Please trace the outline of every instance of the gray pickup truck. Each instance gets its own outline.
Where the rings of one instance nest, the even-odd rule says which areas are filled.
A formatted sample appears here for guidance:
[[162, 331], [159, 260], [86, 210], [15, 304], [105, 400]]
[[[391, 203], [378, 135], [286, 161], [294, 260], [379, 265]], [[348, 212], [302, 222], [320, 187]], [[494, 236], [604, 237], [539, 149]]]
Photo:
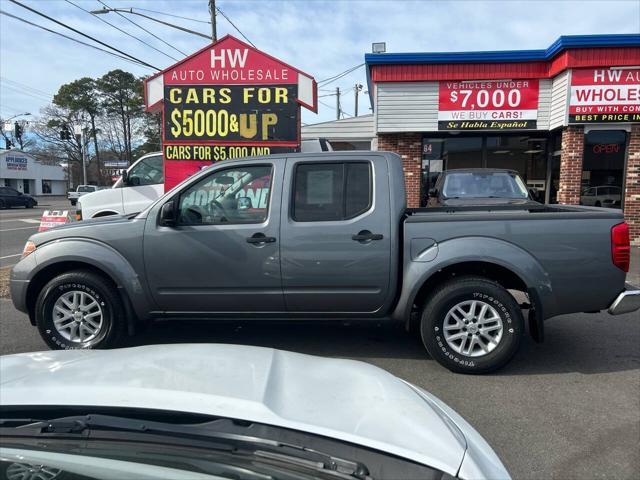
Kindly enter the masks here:
[[11, 294], [16, 308], [27, 313], [49, 346], [55, 349], [114, 347], [125, 332], [133, 334], [140, 325], [155, 319], [273, 319], [392, 320], [419, 331], [428, 353], [441, 364], [455, 372], [482, 373], [501, 367], [513, 357], [525, 332], [524, 311], [528, 316], [530, 334], [542, 341], [544, 320], [565, 313], [608, 310], [612, 315], [640, 309], [640, 293], [624, 283], [630, 255], [628, 229], [619, 211], [573, 206], [517, 205], [446, 207], [427, 209], [406, 209], [402, 162], [396, 154], [381, 152], [333, 152], [309, 154], [286, 154], [217, 163], [183, 182], [139, 214], [78, 222], [31, 236], [11, 276]]

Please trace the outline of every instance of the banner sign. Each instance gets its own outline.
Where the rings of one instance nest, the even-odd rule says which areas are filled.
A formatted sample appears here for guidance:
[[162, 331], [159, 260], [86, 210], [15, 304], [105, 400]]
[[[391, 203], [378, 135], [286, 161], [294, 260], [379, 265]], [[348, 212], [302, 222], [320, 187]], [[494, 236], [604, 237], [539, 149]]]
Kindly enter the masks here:
[[295, 151], [300, 147], [300, 105], [315, 111], [317, 96], [315, 79], [231, 36], [226, 36], [145, 81], [145, 101], [149, 111], [163, 112], [163, 144], [165, 179], [165, 191], [212, 162], [245, 156]]
[[576, 69], [571, 72], [571, 94], [569, 108], [569, 124], [620, 122], [640, 122], [640, 69], [625, 69], [621, 68], [601, 69]]
[[165, 140], [170, 141], [179, 140], [206, 141], [265, 142], [265, 141], [298, 142], [298, 105], [295, 101], [297, 86], [293, 85], [265, 86], [253, 86], [231, 85], [216, 87], [193, 85], [191, 86], [165, 86], [164, 116], [165, 124]]
[[67, 210], [61, 211], [55, 210], [51, 211], [46, 209], [43, 213], [39, 227], [37, 232], [40, 232], [59, 226], [68, 222], [69, 218], [68, 212]]
[[439, 81], [438, 130], [498, 130], [521, 129], [536, 129], [537, 121], [539, 90], [539, 81], [537, 79], [525, 80], [475, 81]]

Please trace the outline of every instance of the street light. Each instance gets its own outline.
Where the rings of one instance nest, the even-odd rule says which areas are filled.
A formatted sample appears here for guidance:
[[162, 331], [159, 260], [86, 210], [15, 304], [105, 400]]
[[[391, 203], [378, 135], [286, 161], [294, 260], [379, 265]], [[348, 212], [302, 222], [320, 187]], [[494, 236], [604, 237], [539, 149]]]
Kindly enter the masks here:
[[7, 122], [15, 118], [22, 116], [29, 116], [32, 114], [28, 112], [26, 112], [24, 113], [18, 114], [6, 119], [5, 118], [5, 122]]
[[116, 12], [127, 13], [137, 15], [173, 28], [205, 38], [208, 40], [212, 40], [210, 36], [183, 27], [159, 20], [150, 16], [137, 12], [133, 11], [133, 8], [109, 8], [103, 7], [102, 9], [98, 10], [91, 11], [90, 13], [96, 15], [102, 14], [106, 14], [112, 12]]

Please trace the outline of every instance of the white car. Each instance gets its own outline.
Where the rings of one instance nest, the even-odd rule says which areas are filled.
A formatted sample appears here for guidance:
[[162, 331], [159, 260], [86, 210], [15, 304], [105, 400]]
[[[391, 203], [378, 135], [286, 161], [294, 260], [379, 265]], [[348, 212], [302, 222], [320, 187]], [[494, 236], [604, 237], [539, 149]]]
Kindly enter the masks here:
[[581, 194], [580, 201], [581, 204], [587, 206], [615, 208], [620, 208], [621, 194], [621, 187], [604, 185], [602, 186], [597, 186], [588, 188]]
[[75, 206], [77, 202], [80, 197], [90, 193], [95, 192], [101, 189], [101, 188], [95, 185], [78, 185], [76, 190], [69, 191], [67, 196], [72, 206]]
[[0, 356], [0, 472], [50, 472], [84, 478], [206, 479], [219, 478], [264, 479], [268, 478], [289, 479], [506, 479], [510, 477], [500, 460], [480, 435], [460, 416], [434, 396], [374, 366], [358, 361], [323, 358], [258, 347], [231, 345], [194, 344], [190, 345], [158, 345], [116, 350], [74, 350]]
[[164, 177], [162, 152], [155, 152], [143, 156], [130, 166], [122, 177], [109, 189], [97, 191], [83, 196], [77, 202], [76, 218], [79, 220], [114, 215], [135, 213], [143, 210], [161, 196], [164, 192]]

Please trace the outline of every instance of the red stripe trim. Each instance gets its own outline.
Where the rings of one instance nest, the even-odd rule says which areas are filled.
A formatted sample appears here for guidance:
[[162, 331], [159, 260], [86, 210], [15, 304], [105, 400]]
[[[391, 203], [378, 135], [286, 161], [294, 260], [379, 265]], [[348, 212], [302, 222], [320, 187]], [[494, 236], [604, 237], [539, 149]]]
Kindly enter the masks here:
[[490, 80], [528, 78], [552, 78], [568, 68], [624, 66], [633, 66], [640, 65], [640, 47], [617, 47], [608, 48], [575, 49], [564, 51], [549, 62], [499, 63], [468, 63], [446, 64], [394, 65], [370, 65], [371, 78], [373, 82], [432, 81], [443, 80]]

